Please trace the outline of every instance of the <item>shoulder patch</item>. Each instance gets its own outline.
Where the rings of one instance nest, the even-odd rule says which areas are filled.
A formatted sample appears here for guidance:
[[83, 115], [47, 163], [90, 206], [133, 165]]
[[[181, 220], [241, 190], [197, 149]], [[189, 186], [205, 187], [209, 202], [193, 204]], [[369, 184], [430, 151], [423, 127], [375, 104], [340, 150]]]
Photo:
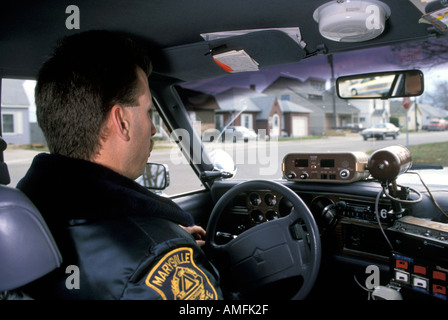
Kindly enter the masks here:
[[181, 247], [173, 250], [167, 253], [150, 271], [146, 279], [145, 284], [159, 293], [164, 300], [217, 300], [217, 293], [206, 275], [201, 269], [197, 267], [193, 259], [193, 249], [188, 247]]

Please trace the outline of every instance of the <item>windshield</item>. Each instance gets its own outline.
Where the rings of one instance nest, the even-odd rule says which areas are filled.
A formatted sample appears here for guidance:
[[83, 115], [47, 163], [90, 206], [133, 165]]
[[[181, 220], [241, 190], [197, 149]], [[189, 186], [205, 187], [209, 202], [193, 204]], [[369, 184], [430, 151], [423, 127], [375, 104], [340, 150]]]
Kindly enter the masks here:
[[[232, 157], [237, 167], [235, 178], [244, 179], [264, 178], [273, 179], [282, 179], [281, 165], [284, 156], [291, 152], [324, 152], [357, 151], [370, 152], [386, 146], [399, 144], [407, 147], [413, 152], [413, 164], [434, 164], [446, 166], [448, 161], [442, 154], [447, 147], [448, 134], [442, 131], [427, 130], [431, 120], [448, 118], [448, 106], [445, 98], [448, 90], [448, 83], [444, 78], [448, 58], [446, 53], [447, 40], [437, 40], [436, 42], [414, 43], [335, 54], [331, 59], [325, 56], [316, 56], [291, 65], [270, 67], [257, 72], [231, 74], [222, 78], [185, 83], [179, 91], [196, 131], [201, 137], [207, 151], [223, 149]], [[341, 100], [335, 94], [334, 85], [336, 77], [378, 71], [400, 70], [419, 69], [424, 73], [425, 91], [423, 95], [410, 98], [410, 104], [406, 110], [403, 98], [386, 100], [377, 99], [357, 100]], [[393, 135], [363, 138], [362, 131], [373, 127], [390, 129]], [[239, 129], [240, 136], [232, 132], [231, 139], [224, 139], [226, 129], [243, 127], [255, 132], [255, 136], [244, 136], [244, 131]], [[416, 146], [428, 148], [420, 151]], [[399, 129], [394, 133], [394, 126]]]
[[[186, 83], [176, 87], [194, 129], [201, 139], [204, 150], [199, 145], [193, 146], [194, 158], [191, 162], [176, 145], [176, 138], [160, 115], [154, 109], [152, 118], [157, 130], [154, 149], [149, 161], [163, 163], [169, 167], [171, 185], [162, 192], [169, 196], [205, 189], [193, 166], [201, 161], [203, 152], [210, 154], [213, 150], [222, 149], [233, 161], [237, 169], [233, 179], [283, 179], [282, 162], [287, 153], [302, 152], [344, 152], [361, 151], [370, 153], [378, 149], [392, 145], [403, 145], [411, 150], [413, 165], [434, 165], [447, 166], [448, 139], [446, 119], [448, 115], [448, 82], [446, 78], [448, 43], [445, 38], [428, 42], [378, 48], [336, 54], [331, 57], [319, 56], [308, 58], [294, 64], [265, 68], [257, 72], [237, 73], [218, 78]], [[27, 170], [34, 156], [39, 152], [46, 151], [44, 138], [37, 125], [32, 91], [36, 82], [30, 81], [4, 79], [2, 89], [2, 133], [8, 145], [5, 156], [11, 176], [11, 185], [15, 186]], [[338, 77], [372, 72], [419, 69], [424, 73], [424, 93], [405, 102], [403, 98], [386, 100], [376, 99], [339, 99], [335, 93], [333, 85]], [[381, 134], [376, 134], [372, 127], [386, 125]], [[221, 155], [216, 158], [223, 161], [227, 157]]]

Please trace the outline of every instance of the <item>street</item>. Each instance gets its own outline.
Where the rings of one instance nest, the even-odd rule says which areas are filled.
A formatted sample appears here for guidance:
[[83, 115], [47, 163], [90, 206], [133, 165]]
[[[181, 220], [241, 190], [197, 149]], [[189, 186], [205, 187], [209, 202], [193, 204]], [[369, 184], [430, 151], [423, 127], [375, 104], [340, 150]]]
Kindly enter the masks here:
[[[271, 142], [266, 143], [262, 141], [245, 143], [205, 143], [206, 150], [223, 149], [232, 156], [237, 167], [236, 179], [262, 179], [281, 178], [281, 164], [284, 157], [287, 153], [298, 152], [322, 152], [365, 151], [379, 149], [387, 146], [400, 144], [406, 146], [408, 140], [410, 145], [432, 142], [439, 142], [448, 141], [448, 132], [420, 132], [416, 133], [410, 133], [408, 137], [403, 133], [395, 140], [389, 138], [383, 141], [371, 139], [364, 141], [360, 135], [354, 134], [347, 136], [337, 136], [320, 139], [311, 139], [282, 141], [277, 143]], [[164, 191], [168, 195], [173, 195], [202, 188], [201, 183], [190, 166], [174, 145], [154, 150], [149, 161], [168, 164], [170, 173], [170, 187]], [[34, 156], [40, 152], [35, 151], [9, 148], [5, 152], [5, 160], [9, 168], [11, 179], [10, 186], [15, 187], [20, 178], [24, 176]]]

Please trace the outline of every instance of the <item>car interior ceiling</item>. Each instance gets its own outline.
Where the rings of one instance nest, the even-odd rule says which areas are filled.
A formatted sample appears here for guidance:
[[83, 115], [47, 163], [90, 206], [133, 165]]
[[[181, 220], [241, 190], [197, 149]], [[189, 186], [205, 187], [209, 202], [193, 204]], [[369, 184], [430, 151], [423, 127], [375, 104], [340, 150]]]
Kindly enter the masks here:
[[[249, 53], [260, 65], [260, 69], [282, 64], [289, 64], [315, 56], [333, 54], [419, 40], [429, 40], [447, 36], [430, 24], [418, 22], [424, 13], [410, 0], [396, 0], [384, 1], [390, 7], [392, 14], [386, 21], [385, 32], [376, 38], [365, 42], [336, 42], [323, 38], [313, 17], [314, 10], [330, 0], [279, 0], [275, 1], [261, 0], [230, 0], [220, 3], [217, 11], [217, 1], [204, 0], [190, 1], [99, 0], [95, 1], [80, 0], [70, 2], [38, 1], [12, 1], [0, 4], [0, 78], [35, 78], [40, 67], [54, 47], [56, 40], [78, 31], [65, 28], [67, 6], [72, 3], [79, 7], [81, 14], [81, 30], [103, 29], [117, 31], [135, 38], [148, 48], [152, 55], [154, 70], [150, 80], [150, 86], [156, 100], [160, 99], [158, 105], [164, 107], [159, 110], [172, 128], [188, 128], [193, 131], [187, 117], [175, 117], [176, 96], [171, 86], [185, 82], [224, 76], [228, 74], [214, 62], [211, 53], [242, 49]], [[331, 272], [345, 274], [346, 265], [360, 273], [364, 272], [364, 266], [370, 263], [369, 259], [338, 256], [331, 259], [338, 259], [338, 269], [326, 269], [328, 276], [335, 280]], [[216, 40], [204, 40], [200, 34], [212, 32], [248, 29], [270, 29], [263, 31]], [[218, 198], [239, 181], [219, 181], [212, 184], [212, 196]], [[348, 187], [346, 193], [366, 198], [374, 198], [379, 190], [377, 186], [361, 190]], [[282, 32], [274, 28], [298, 27], [305, 46], [301, 45]], [[315, 195], [307, 190], [307, 186], [298, 186], [286, 181], [285, 184], [306, 197]], [[337, 193], [338, 185], [322, 186], [316, 185], [315, 193]], [[389, 278], [387, 261], [380, 261], [380, 268]], [[210, 168], [202, 163], [195, 166], [196, 173]], [[217, 199], [202, 199], [209, 209]], [[198, 198], [181, 199], [187, 207]], [[335, 293], [326, 291], [331, 299]], [[345, 224], [342, 228], [357, 228]], [[320, 284], [324, 288], [326, 283], [324, 278]], [[360, 288], [356, 282], [351, 281], [354, 287]], [[374, 252], [385, 248], [371, 248]], [[342, 276], [340, 285], [345, 284]], [[368, 238], [368, 234], [361, 236]]]
[[[260, 68], [271, 65], [298, 61], [305, 57], [320, 54], [329, 54], [411, 40], [433, 38], [437, 33], [432, 26], [418, 22], [423, 13], [409, 0], [395, 0], [387, 3], [393, 13], [386, 21], [387, 26], [383, 34], [377, 38], [369, 41], [356, 43], [331, 41], [324, 38], [319, 34], [318, 25], [313, 18], [314, 10], [329, 1], [323, 0], [310, 2], [305, 0], [297, 1], [227, 1], [215, 10], [216, 3], [211, 1], [180, 2], [125, 0], [121, 1], [75, 1], [82, 15], [81, 30], [98, 29], [115, 30], [139, 39], [147, 46], [154, 49], [154, 71], [158, 74], [186, 81], [207, 77], [224, 75], [223, 71], [214, 64], [207, 53], [225, 45], [231, 48], [245, 48], [259, 58]], [[53, 3], [49, 1], [16, 1], [2, 4], [0, 15], [0, 31], [2, 54], [0, 58], [0, 65], [3, 77], [34, 77], [37, 71], [54, 46], [57, 39], [74, 32], [65, 28], [66, 11], [67, 3]], [[204, 41], [199, 34], [213, 32], [234, 30], [280, 28], [299, 27], [302, 39], [306, 44], [306, 48], [301, 48], [278, 32], [270, 31], [263, 35], [246, 36], [233, 38], [229, 43], [218, 41]], [[261, 47], [257, 37], [265, 39]]]

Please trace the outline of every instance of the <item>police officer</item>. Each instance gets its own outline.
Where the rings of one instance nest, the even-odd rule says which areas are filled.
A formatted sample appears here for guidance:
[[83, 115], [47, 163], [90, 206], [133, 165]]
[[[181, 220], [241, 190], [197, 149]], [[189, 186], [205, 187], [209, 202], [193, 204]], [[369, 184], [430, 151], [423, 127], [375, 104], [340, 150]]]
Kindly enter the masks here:
[[[46, 138], [50, 152], [37, 155], [27, 173], [17, 186], [30, 198], [41, 212], [58, 244], [63, 257], [63, 266], [28, 286], [25, 291], [37, 299], [220, 299], [219, 276], [204, 254], [197, 242], [202, 243], [205, 233], [201, 227], [195, 226], [192, 217], [170, 200], [153, 194], [133, 181], [142, 174], [153, 147], [152, 136], [157, 132], [151, 119], [152, 99], [148, 84], [148, 77], [151, 71], [150, 61], [140, 48], [129, 39], [107, 31], [89, 31], [63, 38], [54, 53], [43, 65], [38, 75], [35, 96], [38, 122]], [[67, 274], [65, 270], [77, 270], [79, 274]], [[72, 282], [77, 275], [76, 285]]]

